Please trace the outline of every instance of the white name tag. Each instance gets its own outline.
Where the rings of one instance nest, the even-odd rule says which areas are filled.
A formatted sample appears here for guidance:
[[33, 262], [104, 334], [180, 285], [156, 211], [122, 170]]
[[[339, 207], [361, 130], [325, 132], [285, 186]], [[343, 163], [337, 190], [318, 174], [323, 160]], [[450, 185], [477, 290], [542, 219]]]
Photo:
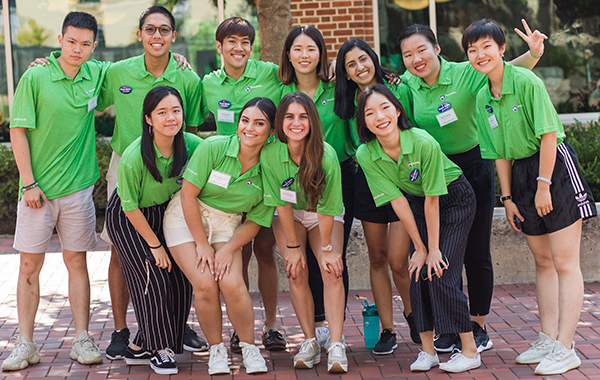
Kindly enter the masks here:
[[97, 107], [97, 103], [98, 97], [97, 95], [93, 97], [88, 101], [88, 112], [95, 109]]
[[441, 127], [458, 120], [458, 119], [454, 110], [450, 109], [436, 116]]
[[499, 126], [496, 118], [495, 115], [490, 115], [492, 116], [488, 117], [488, 121], [492, 130]]
[[208, 183], [210, 183], [223, 188], [227, 190], [229, 182], [231, 176], [225, 173], [222, 173], [215, 170], [212, 170], [208, 180]]
[[234, 123], [234, 113], [233, 111], [223, 110], [218, 110], [217, 117], [217, 121], [222, 122]]
[[280, 197], [282, 201], [286, 201], [287, 202], [296, 204], [297, 203], [296, 192], [291, 190], [281, 189], [280, 190]]

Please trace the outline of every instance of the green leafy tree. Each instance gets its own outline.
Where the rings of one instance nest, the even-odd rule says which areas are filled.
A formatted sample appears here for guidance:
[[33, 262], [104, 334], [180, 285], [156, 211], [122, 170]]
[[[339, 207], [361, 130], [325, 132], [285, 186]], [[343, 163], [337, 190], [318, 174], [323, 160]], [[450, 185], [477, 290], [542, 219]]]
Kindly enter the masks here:
[[43, 43], [51, 34], [47, 29], [40, 25], [33, 19], [29, 19], [26, 24], [28, 27], [28, 29], [20, 30], [15, 36], [17, 44], [21, 46], [42, 46]]

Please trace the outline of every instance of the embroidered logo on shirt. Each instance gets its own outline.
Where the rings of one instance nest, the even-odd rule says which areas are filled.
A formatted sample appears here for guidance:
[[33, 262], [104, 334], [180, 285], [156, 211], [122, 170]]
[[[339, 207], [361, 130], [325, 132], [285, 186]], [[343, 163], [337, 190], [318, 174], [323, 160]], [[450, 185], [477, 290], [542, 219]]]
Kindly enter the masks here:
[[420, 162], [418, 161], [416, 162], [411, 162], [413, 163], [409, 162], [407, 163], [409, 167], [412, 167], [413, 165], [420, 164]]
[[262, 87], [262, 85], [258, 85], [254, 86], [247, 86], [245, 87], [245, 91], [248, 92], [252, 90], [250, 89], [258, 88]]
[[226, 109], [230, 108], [232, 104], [227, 100], [223, 99], [218, 102], [219, 107], [225, 109]]
[[334, 98], [330, 99], [325, 99], [321, 102], [323, 105], [327, 105], [327, 103], [334, 100]]
[[283, 181], [282, 186], [284, 188], [290, 187], [294, 182], [294, 178], [293, 177], [289, 177]]
[[253, 186], [259, 190], [263, 190], [258, 186], [256, 185], [250, 180], [248, 180], [246, 184], [248, 185], [246, 186]]
[[512, 107], [512, 110], [515, 112], [517, 112], [518, 108], [522, 107], [522, 105], [516, 105]]
[[452, 92], [448, 94], [446, 94], [440, 95], [440, 100], [442, 100], [442, 101], [447, 97], [456, 93], [455, 91], [453, 92]]
[[96, 89], [94, 88], [93, 88], [89, 90], [85, 90], [86, 95], [89, 95], [90, 93], [94, 93], [92, 92]]
[[128, 94], [132, 92], [132, 88], [130, 86], [124, 85], [119, 88], [119, 91], [124, 94]]
[[442, 113], [447, 111], [451, 109], [452, 107], [451, 103], [447, 102], [443, 103], [438, 107], [438, 112]]
[[420, 173], [418, 169], [417, 170], [416, 168], [412, 170], [410, 174], [409, 179], [411, 182], [415, 182], [418, 178]]
[[485, 108], [487, 111], [487, 112], [492, 113], [493, 113], [493, 109], [490, 105], [486, 105]]
[[183, 181], [183, 177], [181, 177], [177, 179], [176, 182], [178, 185], [182, 185]]

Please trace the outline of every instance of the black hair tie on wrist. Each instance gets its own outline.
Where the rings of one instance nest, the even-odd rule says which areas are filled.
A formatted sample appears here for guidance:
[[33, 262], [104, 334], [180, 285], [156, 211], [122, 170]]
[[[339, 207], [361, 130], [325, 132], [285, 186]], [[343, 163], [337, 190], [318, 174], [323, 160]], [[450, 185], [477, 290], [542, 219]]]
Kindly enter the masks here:
[[296, 249], [301, 247], [301, 245], [293, 246], [291, 246], [287, 245], [287, 248], [290, 249]]

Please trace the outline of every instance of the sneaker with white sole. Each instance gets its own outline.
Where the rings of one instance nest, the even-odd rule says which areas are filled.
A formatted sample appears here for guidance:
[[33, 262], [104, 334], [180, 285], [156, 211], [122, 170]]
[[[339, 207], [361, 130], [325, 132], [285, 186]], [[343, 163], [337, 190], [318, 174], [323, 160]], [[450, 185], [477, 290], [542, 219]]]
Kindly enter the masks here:
[[98, 364], [102, 363], [102, 356], [97, 345], [94, 340], [89, 334], [87, 330], [83, 330], [78, 337], [73, 340], [73, 344], [70, 356], [72, 360], [77, 360], [81, 364], [89, 365], [92, 364]]
[[300, 345], [299, 352], [295, 355], [293, 360], [294, 364], [294, 368], [313, 368], [314, 365], [320, 363], [320, 347], [318, 342], [316, 338], [310, 338], [312, 339], [307, 339]]
[[246, 369], [246, 373], [250, 374], [259, 373], [264, 373], [269, 372], [264, 357], [262, 356], [258, 347], [252, 344], [249, 344], [244, 342], [240, 342], [240, 346], [242, 347], [243, 364]]
[[125, 353], [129, 344], [130, 332], [129, 328], [125, 328], [121, 330], [116, 330], [112, 332], [111, 339], [110, 343], [106, 349], [106, 359], [113, 360], [124, 359]]
[[25, 338], [21, 336], [11, 338], [11, 342], [14, 346], [11, 353], [2, 363], [1, 367], [3, 371], [12, 371], [24, 369], [31, 365], [39, 363], [41, 359], [37, 345], [34, 341], [30, 342]]
[[554, 346], [554, 342], [552, 339], [542, 332], [540, 332], [537, 340], [530, 344], [531, 347], [516, 358], [516, 362], [519, 364], [533, 364], [538, 363], [551, 351]]
[[573, 340], [571, 349], [566, 348], [560, 340], [556, 340], [552, 349], [541, 361], [535, 369], [535, 375], [555, 375], [562, 374], [572, 369], [578, 368], [581, 364], [581, 360], [577, 355], [574, 348], [575, 343]]
[[493, 343], [489, 338], [486, 327], [481, 327], [477, 321], [471, 321], [473, 334], [475, 342], [477, 347], [477, 351], [480, 353], [493, 347]]
[[453, 354], [448, 362], [442, 363], [439, 366], [440, 369], [447, 372], [457, 373], [466, 371], [478, 368], [481, 366], [481, 360], [479, 352], [475, 358], [469, 358], [463, 355], [461, 351], [457, 353]]
[[210, 353], [208, 365], [208, 371], [209, 375], [222, 374], [230, 374], [230, 369], [228, 363], [228, 356], [227, 349], [222, 342], [217, 345], [210, 346]]
[[420, 350], [417, 359], [410, 365], [410, 370], [414, 372], [421, 371], [428, 371], [433, 367], [439, 365], [439, 358], [436, 351], [435, 355], [431, 355], [424, 351]]
[[141, 348], [139, 350], [133, 349], [130, 345], [126, 349], [124, 356], [124, 360], [127, 365], [150, 365], [150, 359], [152, 356], [152, 352]]
[[184, 350], [191, 352], [200, 352], [208, 350], [208, 345], [206, 341], [200, 337], [198, 335], [191, 327], [188, 323], [187, 325], [186, 323], [184, 331], [184, 344], [183, 346]]
[[323, 326], [320, 326], [315, 328], [315, 335], [318, 343], [321, 348], [327, 348], [328, 341], [330, 340], [330, 332], [328, 328]]
[[328, 368], [328, 372], [333, 373], [339, 372], [344, 373], [348, 372], [348, 360], [346, 354], [345, 345], [341, 342], [331, 342], [327, 350], [328, 356], [327, 364]]
[[167, 375], [176, 374], [178, 373], [178, 369], [175, 363], [175, 355], [173, 351], [169, 348], [165, 348], [160, 350], [155, 351], [150, 359], [150, 367], [158, 374]]
[[396, 333], [391, 329], [385, 329], [380, 333], [380, 338], [373, 350], [373, 354], [378, 355], [384, 355], [391, 354], [397, 348]]

